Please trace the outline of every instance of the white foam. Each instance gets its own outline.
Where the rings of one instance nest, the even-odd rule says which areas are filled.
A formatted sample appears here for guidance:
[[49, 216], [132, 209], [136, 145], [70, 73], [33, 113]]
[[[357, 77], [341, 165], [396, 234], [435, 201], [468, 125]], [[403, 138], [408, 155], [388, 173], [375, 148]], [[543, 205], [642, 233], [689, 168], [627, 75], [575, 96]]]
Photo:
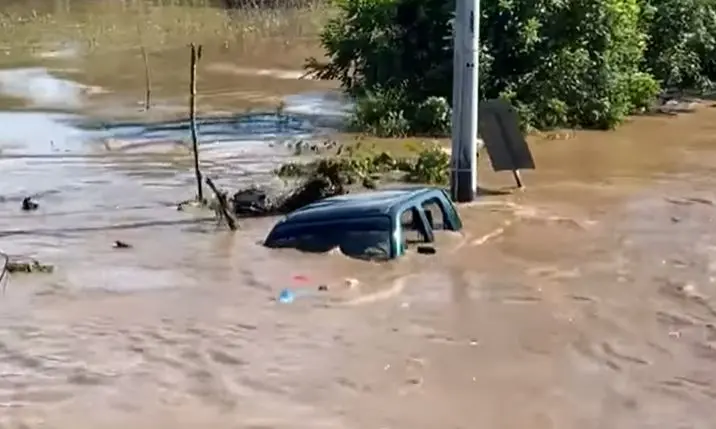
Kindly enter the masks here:
[[69, 80], [58, 78], [52, 75], [45, 68], [25, 68], [27, 69], [0, 70], [0, 92], [6, 95], [24, 99], [39, 107], [78, 107], [83, 101], [84, 95], [88, 92], [89, 87]]
[[297, 80], [305, 78], [306, 72], [302, 70], [269, 69], [248, 68], [236, 66], [231, 64], [216, 63], [206, 66], [208, 70], [221, 73], [227, 73], [246, 76], [252, 76], [267, 77], [284, 80]]
[[299, 94], [284, 97], [285, 104], [284, 111], [288, 113], [328, 117], [345, 117], [350, 114], [353, 108], [353, 103], [339, 94], [330, 92], [311, 92], [307, 93]]
[[68, 46], [64, 47], [60, 47], [56, 49], [49, 50], [37, 53], [36, 56], [40, 58], [59, 58], [63, 59], [68, 58], [74, 58], [78, 56], [80, 52], [78, 46]]

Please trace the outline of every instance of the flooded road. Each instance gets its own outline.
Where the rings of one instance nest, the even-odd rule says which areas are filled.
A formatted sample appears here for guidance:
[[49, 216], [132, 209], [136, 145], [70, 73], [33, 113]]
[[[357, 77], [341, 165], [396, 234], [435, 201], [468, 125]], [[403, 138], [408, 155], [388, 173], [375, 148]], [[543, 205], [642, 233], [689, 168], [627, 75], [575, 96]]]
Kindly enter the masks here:
[[[314, 256], [259, 246], [273, 219], [246, 220], [235, 235], [223, 230], [206, 214], [177, 212], [173, 205], [195, 193], [185, 122], [188, 50], [183, 29], [196, 27], [181, 6], [142, 9], [157, 21], [152, 34], [165, 34], [167, 45], [151, 50], [155, 88], [152, 110], [143, 113], [144, 75], [135, 41], [120, 45], [122, 24], [141, 2], [97, 3], [36, 1], [42, 23], [66, 29], [49, 49], [45, 34], [29, 31], [32, 21], [2, 30], [6, 54], [0, 73], [0, 172], [0, 250], [13, 255], [30, 255], [57, 267], [51, 275], [12, 276], [0, 301], [0, 428], [9, 428], [416, 428], [711, 428], [716, 417], [716, 238], [715, 233], [716, 109], [707, 107], [677, 117], [639, 117], [614, 133], [579, 132], [570, 140], [531, 140], [539, 171], [525, 173], [526, 192], [486, 197], [460, 209], [466, 233], [441, 238], [437, 256], [411, 255], [393, 264], [370, 264], [335, 255]], [[293, 73], [310, 48], [267, 39], [284, 55], [258, 55], [268, 45], [224, 51], [224, 24], [195, 34], [207, 48], [200, 71], [202, 168], [224, 186], [272, 181], [270, 171], [291, 156], [288, 143], [324, 132], [343, 108], [324, 83], [296, 80]], [[109, 38], [90, 51], [73, 50], [73, 46], [88, 46], [76, 33], [89, 15], [94, 26], [116, 22], [94, 36]], [[510, 176], [492, 174], [483, 156], [479, 180], [488, 189], [509, 185]], [[293, 305], [277, 304], [274, 299], [285, 286], [306, 291]], [[33, 213], [20, 212], [21, 199], [34, 194], [41, 208]], [[35, 40], [34, 56], [24, 58], [14, 40]], [[222, 10], [205, 8], [196, 13], [208, 27]], [[133, 249], [113, 249], [114, 239], [132, 243]], [[270, 112], [280, 101], [285, 103], [281, 116]], [[112, 75], [108, 70], [140, 61]], [[32, 15], [20, 5], [11, 13]], [[317, 292], [318, 285], [329, 285], [329, 293]]]

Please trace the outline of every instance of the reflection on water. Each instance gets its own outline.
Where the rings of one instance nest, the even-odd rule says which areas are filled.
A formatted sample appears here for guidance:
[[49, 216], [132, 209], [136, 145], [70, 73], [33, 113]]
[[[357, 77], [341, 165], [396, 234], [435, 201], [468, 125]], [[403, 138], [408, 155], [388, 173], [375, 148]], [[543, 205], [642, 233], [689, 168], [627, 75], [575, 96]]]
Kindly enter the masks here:
[[[539, 172], [525, 172], [526, 192], [489, 196], [461, 209], [466, 231], [439, 237], [436, 256], [411, 254], [391, 264], [365, 263], [334, 253], [315, 255], [268, 249], [259, 245], [275, 219], [244, 220], [236, 234], [217, 226], [209, 214], [177, 212], [172, 205], [194, 193], [186, 118], [186, 48], [165, 26], [168, 44], [151, 48], [156, 88], [153, 110], [140, 112], [144, 86], [135, 39], [116, 46], [105, 42], [137, 26], [123, 24], [138, 5], [158, 2], [37, 1], [32, 4], [89, 26], [115, 22], [117, 30], [98, 32], [95, 46], [79, 40], [73, 55], [16, 56], [29, 50], [11, 48], [2, 65], [22, 64], [24, 68], [0, 72], [0, 90], [8, 109], [0, 115], [0, 249], [14, 255], [29, 255], [57, 266], [53, 275], [13, 276], [0, 303], [0, 426], [11, 428], [285, 428], [478, 427], [501, 428], [711, 428], [714, 422], [716, 322], [716, 251], [713, 245], [716, 109], [706, 109], [676, 118], [639, 118], [614, 133], [579, 133], [569, 141], [532, 141]], [[271, 170], [292, 155], [280, 142], [322, 133], [345, 115], [346, 106], [323, 83], [245, 71], [300, 68], [300, 61], [280, 65], [298, 44], [294, 36], [275, 41], [269, 59], [226, 49], [222, 39], [204, 38], [206, 53], [200, 75], [201, 168], [225, 187], [269, 181]], [[491, 173], [482, 156], [480, 178], [486, 189], [503, 187], [511, 177]], [[278, 304], [274, 298], [284, 287], [303, 292], [293, 304]], [[35, 50], [34, 54], [71, 48], [75, 27], [67, 27], [67, 41]], [[41, 207], [32, 214], [20, 211], [21, 199], [34, 194]], [[181, 8], [165, 7], [162, 15], [181, 20], [181, 34], [188, 27]], [[23, 40], [32, 23], [11, 29], [0, 38]], [[132, 244], [132, 249], [114, 249], [115, 239]], [[281, 100], [286, 102], [281, 115], [272, 113]], [[208, 19], [199, 8], [191, 16]]]
[[79, 149], [84, 141], [88, 140], [88, 135], [66, 123], [73, 117], [62, 114], [52, 114], [36, 112], [0, 112], [0, 122], [4, 125], [0, 139], [0, 152], [4, 155], [15, 153], [38, 154], [61, 151], [70, 151]]

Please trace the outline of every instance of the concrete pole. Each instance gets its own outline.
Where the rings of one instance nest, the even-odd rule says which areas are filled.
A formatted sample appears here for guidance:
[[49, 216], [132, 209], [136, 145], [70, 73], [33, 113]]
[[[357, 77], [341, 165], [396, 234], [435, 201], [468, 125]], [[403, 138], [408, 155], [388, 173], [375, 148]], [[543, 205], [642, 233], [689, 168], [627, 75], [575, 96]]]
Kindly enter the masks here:
[[464, 45], [463, 38], [463, 25], [459, 24], [459, 19], [464, 15], [464, 11], [465, 0], [456, 0], [456, 6], [455, 15], [453, 21], [453, 34], [454, 38], [453, 43], [454, 50], [453, 61], [453, 81], [451, 135], [452, 139], [450, 183], [451, 187], [451, 196], [454, 201], [458, 201], [458, 195], [460, 184], [458, 177], [458, 173], [460, 165], [459, 160], [459, 156], [461, 148], [462, 116], [463, 99], [462, 83], [463, 67], [461, 66], [463, 62], [463, 50], [460, 48]]
[[479, 30], [480, 4], [479, 0], [456, 0], [455, 31], [455, 41], [453, 89], [452, 158], [451, 187], [451, 193], [454, 200], [460, 202], [469, 202], [474, 200], [477, 189], [477, 154], [478, 146], [477, 141], [479, 72]]

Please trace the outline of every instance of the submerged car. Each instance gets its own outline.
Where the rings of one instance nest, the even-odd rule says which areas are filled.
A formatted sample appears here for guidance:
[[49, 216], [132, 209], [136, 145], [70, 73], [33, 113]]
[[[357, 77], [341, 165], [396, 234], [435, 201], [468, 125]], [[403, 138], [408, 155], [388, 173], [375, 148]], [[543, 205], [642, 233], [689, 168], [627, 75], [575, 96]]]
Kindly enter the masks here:
[[448, 195], [443, 189], [432, 187], [390, 189], [332, 197], [308, 205], [291, 213], [275, 225], [263, 244], [270, 248], [292, 248], [309, 252], [325, 252], [338, 248], [346, 255], [362, 259], [383, 260], [393, 259], [403, 255], [409, 246], [414, 246], [422, 253], [435, 253], [435, 249], [425, 245], [434, 242], [434, 231], [443, 230], [458, 231], [462, 229], [462, 222]]

